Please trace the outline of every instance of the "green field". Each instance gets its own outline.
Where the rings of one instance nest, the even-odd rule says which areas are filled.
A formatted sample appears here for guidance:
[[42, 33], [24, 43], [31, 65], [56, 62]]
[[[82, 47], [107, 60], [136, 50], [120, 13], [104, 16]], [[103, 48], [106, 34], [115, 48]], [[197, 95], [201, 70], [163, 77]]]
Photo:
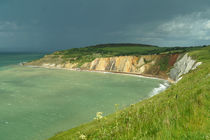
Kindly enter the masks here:
[[[210, 139], [210, 101], [209, 102], [210, 94], [210, 46], [197, 49], [199, 48], [190, 48], [191, 52], [185, 48], [174, 50], [168, 50], [167, 54], [171, 51], [180, 51], [184, 52], [188, 51], [191, 56], [198, 61], [204, 62], [203, 64], [196, 69], [185, 75], [178, 83], [173, 85], [165, 91], [151, 98], [142, 101], [136, 104], [122, 110], [118, 110], [116, 104], [116, 112], [99, 120], [94, 120], [91, 122], [58, 134], [49, 140], [76, 140], [80, 139], [95, 140], [148, 140], [152, 139], [165, 140], [181, 139], [186, 140], [205, 140]], [[116, 49], [114, 48], [106, 47], [101, 50], [108, 50], [108, 52]], [[72, 49], [68, 51], [62, 51], [62, 53], [71, 54]], [[118, 52], [122, 53], [126, 51], [123, 49]], [[156, 47], [152, 47], [149, 49], [157, 49]], [[133, 46], [134, 51], [137, 47]], [[142, 53], [145, 51], [139, 52], [137, 53]]]

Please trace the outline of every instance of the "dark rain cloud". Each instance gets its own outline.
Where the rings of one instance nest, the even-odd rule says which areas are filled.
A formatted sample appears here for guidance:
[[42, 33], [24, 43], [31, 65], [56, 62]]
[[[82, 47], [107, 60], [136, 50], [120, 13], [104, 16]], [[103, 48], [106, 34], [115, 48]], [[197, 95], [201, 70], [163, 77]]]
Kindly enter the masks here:
[[99, 0], [20, 0], [0, 0], [0, 51], [53, 51], [75, 47], [79, 47], [101, 43], [121, 42], [140, 43], [153, 44], [163, 46], [185, 46], [210, 44], [210, 11], [208, 10], [210, 7], [210, 0], [124, 0], [107, 0], [105, 1]]

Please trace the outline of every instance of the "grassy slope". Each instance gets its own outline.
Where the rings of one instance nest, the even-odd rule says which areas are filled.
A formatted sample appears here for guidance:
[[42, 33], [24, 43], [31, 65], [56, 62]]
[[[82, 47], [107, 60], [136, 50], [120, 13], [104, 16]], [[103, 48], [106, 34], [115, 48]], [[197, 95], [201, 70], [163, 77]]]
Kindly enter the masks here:
[[165, 140], [174, 139], [189, 139], [193, 140], [202, 139], [210, 139], [210, 131], [209, 111], [210, 103], [209, 99], [210, 93], [210, 46], [195, 51], [189, 52], [191, 56], [199, 61], [201, 61], [204, 63], [198, 68], [185, 75], [183, 79], [165, 91], [151, 98], [138, 103], [121, 111], [116, 111], [118, 112], [107, 117], [107, 119], [103, 119], [99, 121], [94, 121], [69, 130], [58, 134], [49, 140], [66, 140], [79, 139], [79, 136], [82, 134], [86, 135], [87, 139], [102, 140], [102, 139], [109, 140], [130, 140], [137, 139], [135, 140], [144, 139], [167, 139]]

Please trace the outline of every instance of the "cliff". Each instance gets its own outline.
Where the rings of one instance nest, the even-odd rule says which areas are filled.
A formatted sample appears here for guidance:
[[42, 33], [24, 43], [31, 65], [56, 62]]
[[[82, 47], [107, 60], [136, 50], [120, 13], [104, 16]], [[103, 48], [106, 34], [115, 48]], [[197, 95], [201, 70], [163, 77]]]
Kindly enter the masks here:
[[166, 79], [168, 78], [167, 73], [168, 71], [173, 65], [175, 63], [178, 56], [178, 54], [175, 54], [171, 55], [145, 55], [137, 57], [138, 56], [121, 56], [117, 57], [101, 58], [97, 58], [93, 61], [89, 63], [85, 63], [85, 64], [81, 66], [81, 69], [95, 70], [103, 71], [118, 72], [129, 73], [145, 75], [159, 77]]
[[42, 59], [31, 62], [24, 64], [25, 65], [30, 65], [43, 67], [50, 68], [55, 68], [76, 69], [87, 70], [98, 71], [102, 71], [119, 72], [126, 73], [139, 74], [149, 76], [153, 76], [161, 78], [168, 79], [168, 74], [167, 74], [176, 61], [179, 55], [180, 54], [169, 54], [167, 55], [152, 55], [132, 56], [121, 56], [113, 57], [101, 58], [97, 58], [90, 62], [87, 62], [82, 64], [76, 63], [72, 63], [71, 61], [62, 59], [62, 56], [47, 55], [43, 58]]
[[176, 63], [175, 63], [173, 68], [170, 71], [169, 76], [172, 80], [177, 81], [181, 78], [182, 75], [186, 74], [191, 70], [197, 69], [195, 68], [202, 64], [201, 62], [197, 62], [191, 58], [188, 54], [187, 52], [184, 56], [178, 58]]
[[138, 74], [140, 75], [156, 77], [164, 79], [176, 81], [180, 79], [181, 75], [188, 73], [190, 70], [194, 69], [202, 63], [194, 61], [187, 53], [185, 55], [181, 54], [150, 55], [134, 56], [121, 56], [101, 58], [97, 58], [90, 62], [86, 62], [82, 64], [71, 62], [71, 60], [65, 59], [61, 55], [57, 56], [53, 55], [47, 55], [44, 57], [38, 60], [27, 63], [23, 65], [27, 65], [38, 66], [48, 68], [61, 68], [68, 69], [83, 70], [98, 71], [102, 71], [122, 73]]

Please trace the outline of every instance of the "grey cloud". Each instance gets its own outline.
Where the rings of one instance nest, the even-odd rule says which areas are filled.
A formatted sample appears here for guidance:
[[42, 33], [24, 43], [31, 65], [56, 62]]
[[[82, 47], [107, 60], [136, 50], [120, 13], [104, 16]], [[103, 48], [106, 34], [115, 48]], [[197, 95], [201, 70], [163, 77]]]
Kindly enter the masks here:
[[[152, 44], [168, 46], [181, 45], [210, 44], [209, 38], [208, 37], [209, 33], [208, 29], [209, 25], [208, 17], [210, 17], [208, 11], [204, 10], [209, 8], [210, 2], [209, 0], [204, 0], [200, 1], [196, 0], [127, 0], [107, 0], [105, 1], [93, 0], [15, 0], [0, 0], [0, 51], [9, 51], [13, 50], [22, 51], [53, 51], [61, 49], [65, 49], [75, 47], [79, 47], [101, 43], [123, 42]], [[192, 15], [196, 13], [196, 16]]]
[[1, 22], [0, 20], [0, 32], [5, 31], [14, 31], [18, 29], [18, 25], [17, 27], [16, 23], [7, 21], [3, 21]]
[[122, 32], [119, 33], [122, 34], [130, 40], [134, 42], [141, 42], [155, 44], [162, 46], [185, 46], [200, 45], [208, 43], [210, 43], [210, 10], [207, 10], [209, 9], [197, 12], [190, 13], [192, 14], [178, 15], [168, 20], [165, 20], [161, 22], [157, 22], [152, 24], [142, 26], [136, 25], [131, 26], [127, 27], [127, 29]]
[[[204, 12], [192, 13], [191, 15], [179, 16], [173, 19], [172, 20], [161, 25], [159, 28], [162, 32], [175, 37], [188, 37], [192, 39], [208, 40], [210, 39], [208, 36], [210, 33], [210, 11], [206, 11], [208, 12]], [[209, 14], [209, 18], [203, 18], [203, 13], [207, 13]]]

